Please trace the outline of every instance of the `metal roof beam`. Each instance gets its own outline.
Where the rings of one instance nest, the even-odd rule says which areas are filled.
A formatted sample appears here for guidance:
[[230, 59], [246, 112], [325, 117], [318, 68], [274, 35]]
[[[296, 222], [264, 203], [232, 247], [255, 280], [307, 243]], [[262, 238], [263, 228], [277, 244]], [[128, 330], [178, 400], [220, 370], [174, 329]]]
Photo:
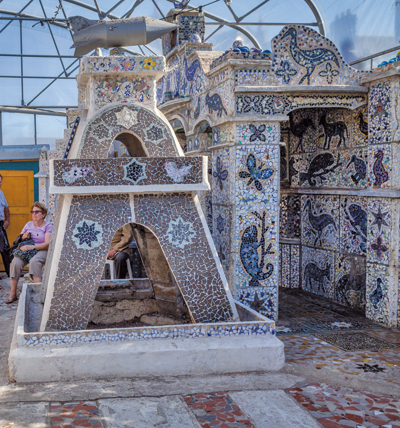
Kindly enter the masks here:
[[[17, 16], [21, 14], [23, 10], [25, 10], [33, 1], [34, 0], [30, 0], [16, 15]], [[10, 20], [0, 31], [1, 34], [12, 22], [12, 20]]]

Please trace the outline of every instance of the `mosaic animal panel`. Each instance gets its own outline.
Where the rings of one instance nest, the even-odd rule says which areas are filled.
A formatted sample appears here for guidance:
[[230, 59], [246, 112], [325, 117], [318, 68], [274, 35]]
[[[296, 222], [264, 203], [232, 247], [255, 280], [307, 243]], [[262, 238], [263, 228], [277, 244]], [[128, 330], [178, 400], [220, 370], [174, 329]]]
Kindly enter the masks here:
[[392, 185], [391, 181], [392, 169], [392, 149], [391, 145], [388, 144], [384, 145], [373, 145], [368, 148], [368, 184], [370, 187], [377, 188], [388, 187]]
[[265, 287], [243, 288], [237, 290], [236, 299], [247, 306], [254, 310], [271, 319], [276, 319], [278, 304], [277, 287], [271, 286]]
[[236, 245], [236, 285], [240, 287], [255, 287], [263, 285], [277, 286], [278, 273], [277, 269], [278, 249], [277, 245], [278, 191], [278, 183], [277, 168], [279, 152], [277, 146], [267, 148], [263, 146], [244, 146], [236, 148], [236, 159], [237, 171], [235, 195], [235, 215], [236, 219], [235, 234], [237, 240]]
[[355, 70], [347, 64], [334, 44], [329, 40], [309, 27], [294, 25], [284, 27], [278, 35], [272, 41], [272, 47], [274, 54], [274, 58], [272, 66], [276, 79], [278, 85], [358, 85], [362, 76], [366, 73]]
[[366, 317], [380, 324], [388, 325], [390, 316], [389, 299], [389, 274], [387, 266], [378, 265], [373, 263], [367, 263], [367, 277], [366, 300]]
[[84, 186], [107, 186], [130, 185], [155, 185], [178, 184], [189, 184], [202, 183], [203, 177], [203, 158], [195, 157], [186, 158], [180, 157], [181, 158], [133, 158], [65, 160], [54, 160], [54, 185], [62, 187], [75, 186], [79, 187]]
[[362, 107], [353, 111], [346, 109], [299, 109], [289, 114], [290, 148], [290, 153], [293, 154], [309, 152], [314, 152], [318, 150], [324, 150], [343, 149], [367, 145], [368, 128], [366, 107]]
[[366, 258], [359, 256], [351, 256], [340, 254], [336, 254], [335, 259], [335, 271], [334, 300], [343, 305], [360, 310], [365, 310], [366, 300]]
[[333, 299], [334, 297], [334, 280], [335, 258], [334, 252], [326, 250], [310, 248], [306, 246], [302, 246], [302, 288], [307, 291]]
[[392, 100], [392, 89], [389, 81], [384, 81], [370, 86], [369, 91], [368, 124], [369, 122], [369, 144], [381, 144], [391, 142], [391, 120], [392, 114], [391, 110]]
[[382, 198], [378, 199], [368, 199], [368, 228], [367, 251], [367, 258], [368, 262], [374, 262], [389, 265], [390, 247], [390, 243], [391, 215], [392, 217], [390, 200], [386, 198]]
[[120, 134], [129, 131], [137, 136], [142, 140], [149, 157], [178, 156], [178, 143], [174, 138], [173, 131], [157, 116], [151, 111], [133, 104], [126, 104], [110, 107], [102, 111], [96, 116], [86, 125], [80, 144], [78, 152], [78, 158], [97, 159], [103, 159], [107, 158], [110, 147], [115, 138]]
[[340, 251], [344, 253], [357, 254], [366, 256], [367, 250], [368, 221], [367, 223], [368, 214], [367, 199], [362, 197], [340, 196]]
[[146, 103], [154, 102], [154, 88], [155, 84], [153, 80], [142, 78], [128, 78], [124, 77], [112, 78], [106, 77], [108, 78], [95, 78], [93, 83], [94, 87], [94, 101], [95, 109], [99, 109], [110, 103], [127, 103], [131, 102]]
[[318, 248], [322, 248], [336, 250], [339, 244], [339, 196], [305, 195], [302, 198], [302, 244], [312, 246]]
[[290, 239], [301, 239], [301, 195], [292, 195], [282, 194], [281, 198], [280, 207], [280, 237]]
[[248, 124], [246, 123], [241, 123], [236, 125], [237, 144], [241, 145], [248, 144], [275, 144], [279, 143], [280, 131], [279, 125], [275, 124], [266, 124], [258, 122]]
[[359, 149], [344, 150], [320, 151], [291, 156], [289, 162], [289, 174], [291, 184], [296, 187], [314, 188], [323, 187], [342, 187], [355, 188], [353, 187], [365, 188], [368, 183], [368, 148]]

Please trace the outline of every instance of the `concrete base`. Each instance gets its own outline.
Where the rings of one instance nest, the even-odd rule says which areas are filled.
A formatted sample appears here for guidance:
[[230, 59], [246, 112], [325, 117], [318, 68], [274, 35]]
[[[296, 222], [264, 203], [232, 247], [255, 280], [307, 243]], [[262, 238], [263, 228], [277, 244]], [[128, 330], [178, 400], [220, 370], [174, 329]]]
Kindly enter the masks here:
[[247, 317], [252, 317], [254, 321], [244, 321], [228, 323], [198, 324], [175, 326], [151, 327], [68, 332], [26, 333], [25, 313], [30, 313], [29, 296], [34, 295], [25, 284], [20, 298], [14, 334], [9, 357], [10, 378], [18, 382], [40, 382], [103, 379], [119, 379], [132, 377], [188, 375], [201, 375], [279, 370], [284, 365], [284, 345], [275, 335], [275, 322], [266, 319], [250, 309], [240, 307], [240, 312], [247, 312]]
[[43, 349], [16, 348], [11, 351], [9, 359], [12, 378], [18, 382], [41, 382], [120, 378], [150, 376], [205, 374], [218, 374], [235, 372], [278, 370], [284, 365], [284, 344], [272, 335], [270, 338], [262, 337], [251, 337], [188, 339], [154, 341], [154, 340], [126, 343], [97, 343], [85, 345], [50, 349]]

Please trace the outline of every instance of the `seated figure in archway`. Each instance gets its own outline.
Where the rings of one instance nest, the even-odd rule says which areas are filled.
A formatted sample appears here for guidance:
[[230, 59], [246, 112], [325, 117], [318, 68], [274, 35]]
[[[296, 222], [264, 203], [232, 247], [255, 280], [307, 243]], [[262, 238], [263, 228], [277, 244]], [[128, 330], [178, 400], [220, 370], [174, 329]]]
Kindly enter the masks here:
[[133, 235], [132, 228], [129, 223], [124, 225], [124, 226], [118, 229], [113, 238], [111, 242], [110, 249], [107, 255], [107, 259], [113, 259], [115, 263], [115, 271], [117, 279], [125, 279], [127, 272], [127, 260], [129, 260], [129, 247], [133, 239]]

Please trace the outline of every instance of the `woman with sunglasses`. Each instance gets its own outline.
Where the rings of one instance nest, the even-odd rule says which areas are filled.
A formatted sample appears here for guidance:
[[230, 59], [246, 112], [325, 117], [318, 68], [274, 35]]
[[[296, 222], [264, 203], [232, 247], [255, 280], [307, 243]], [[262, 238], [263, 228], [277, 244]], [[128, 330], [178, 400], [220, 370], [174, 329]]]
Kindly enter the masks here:
[[[31, 207], [32, 221], [29, 221], [24, 227], [21, 232], [22, 240], [29, 239], [29, 234], [35, 245], [25, 245], [20, 247], [20, 251], [35, 250], [38, 252], [29, 260], [29, 273], [31, 276], [34, 283], [41, 282], [42, 278], [42, 268], [45, 263], [51, 236], [53, 229], [53, 225], [45, 220], [48, 210], [44, 205], [36, 201]], [[17, 285], [23, 269], [27, 262], [15, 256], [11, 264], [10, 271], [10, 278], [11, 290], [8, 299], [4, 302], [8, 304], [18, 301], [17, 290]]]

